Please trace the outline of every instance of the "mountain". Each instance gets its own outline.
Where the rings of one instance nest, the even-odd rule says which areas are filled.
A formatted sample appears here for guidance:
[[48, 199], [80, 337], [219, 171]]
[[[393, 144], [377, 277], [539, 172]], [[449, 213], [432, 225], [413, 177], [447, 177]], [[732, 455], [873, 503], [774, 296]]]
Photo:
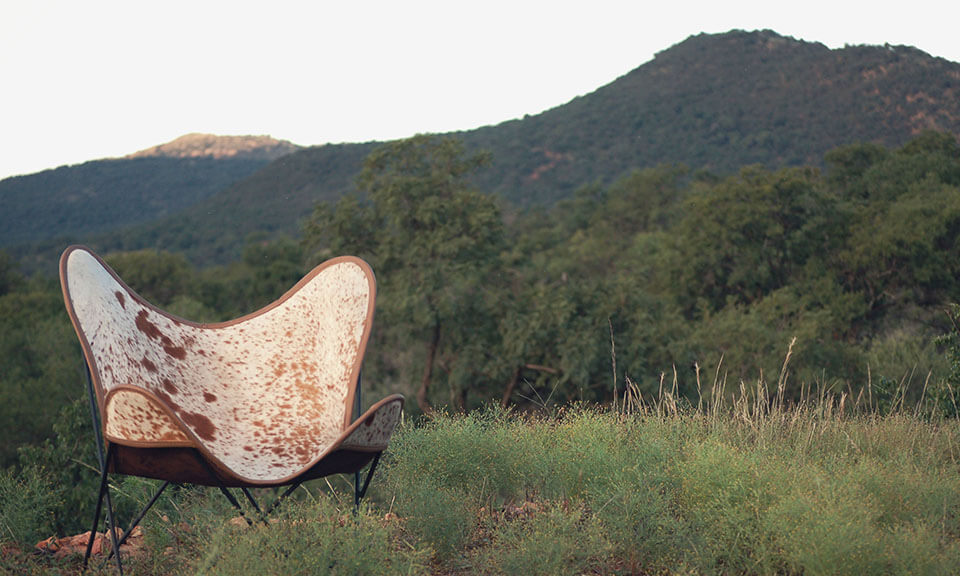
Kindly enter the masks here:
[[179, 213], [231, 184], [252, 174], [270, 162], [297, 149], [293, 144], [263, 136], [219, 136], [192, 134], [120, 159], [101, 160], [0, 180], [0, 246], [28, 244], [56, 237], [81, 238]]
[[[679, 163], [723, 174], [755, 162], [770, 167], [819, 163], [829, 149], [857, 142], [873, 142], [894, 147], [929, 128], [960, 135], [960, 64], [934, 57], [914, 48], [898, 46], [853, 46], [832, 50], [821, 44], [801, 41], [767, 31], [696, 35], [657, 54], [655, 58], [603, 87], [543, 113], [451, 135], [462, 139], [469, 149], [492, 151], [494, 164], [476, 177], [477, 186], [518, 206], [553, 204], [587, 183], [607, 183], [632, 169], [664, 163]], [[12, 198], [8, 181], [0, 181], [0, 245], [59, 234], [109, 248], [158, 247], [188, 251], [197, 261], [222, 261], [236, 256], [245, 238], [252, 233], [297, 235], [299, 224], [317, 202], [333, 200], [350, 190], [364, 158], [377, 143], [308, 147], [205, 184], [201, 193], [184, 194], [177, 186], [199, 185], [200, 177], [173, 179], [149, 188], [135, 176], [142, 169], [131, 163], [149, 161], [199, 162], [205, 158], [136, 157], [124, 160], [123, 179], [105, 172], [99, 182], [110, 182], [109, 201], [91, 204], [84, 191], [99, 187], [66, 181], [46, 189], [31, 181], [32, 196]], [[78, 212], [107, 204], [132, 204], [122, 191], [136, 190], [135, 181], [154, 202], [135, 201], [150, 208], [125, 214], [94, 212], [96, 219], [113, 227], [108, 236], [90, 237], [96, 230], [73, 228]], [[73, 198], [70, 214], [25, 213], [18, 202], [29, 200], [36, 206], [60, 206]], [[16, 236], [6, 231], [11, 218], [29, 223]], [[154, 154], [169, 154], [180, 146], [152, 149]], [[205, 159], [216, 163], [238, 161], [238, 157]], [[5, 207], [20, 211], [12, 218]]]
[[633, 168], [664, 163], [679, 163], [723, 173], [754, 162], [770, 167], [819, 163], [830, 148], [866, 141], [897, 147], [926, 128], [960, 134], [960, 64], [933, 57], [910, 47], [860, 46], [832, 50], [820, 44], [799, 41], [767, 31], [695, 36], [662, 52], [651, 61], [598, 90], [542, 114], [461, 134], [470, 145], [493, 150], [495, 166], [480, 179], [481, 186], [519, 203], [549, 203], [566, 196], [587, 181], [607, 181]]
[[297, 150], [299, 147], [285, 140], [279, 140], [266, 136], [219, 136], [210, 134], [192, 133], [180, 137], [170, 142], [156, 146], [131, 154], [126, 158], [157, 157], [190, 158], [198, 157], [263, 159], [271, 161]]
[[114, 230], [95, 239], [94, 245], [104, 250], [126, 250], [146, 247], [185, 252], [195, 261], [203, 263], [228, 261], [237, 258], [242, 247], [250, 236], [297, 235], [303, 220], [318, 202], [332, 202], [354, 190], [354, 180], [362, 165], [363, 160], [375, 147], [377, 143], [329, 145], [299, 150], [277, 160], [184, 211], [161, 218], [147, 224]]

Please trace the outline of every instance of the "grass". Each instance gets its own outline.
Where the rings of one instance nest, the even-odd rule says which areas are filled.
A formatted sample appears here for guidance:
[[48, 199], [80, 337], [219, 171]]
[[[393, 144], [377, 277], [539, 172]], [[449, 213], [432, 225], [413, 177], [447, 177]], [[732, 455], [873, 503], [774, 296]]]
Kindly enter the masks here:
[[[656, 398], [643, 398], [627, 381], [615, 409], [575, 405], [529, 415], [492, 408], [465, 415], [440, 415], [399, 429], [371, 488], [368, 504], [355, 515], [341, 479], [313, 483], [269, 526], [236, 527], [217, 493], [204, 490], [176, 490], [145, 523], [145, 552], [130, 560], [134, 573], [411, 574], [960, 574], [960, 422], [924, 408], [923, 399], [911, 404], [895, 391], [882, 406], [870, 391], [856, 396], [813, 391], [790, 403], [783, 396], [786, 367], [775, 384], [740, 385], [729, 395], [718, 369], [708, 395], [685, 403], [666, 382]], [[28, 552], [49, 514], [42, 474], [16, 479], [7, 473], [0, 488], [14, 487], [39, 504], [3, 517], [5, 550], [0, 567], [13, 573], [77, 573], [77, 558], [58, 560]], [[112, 574], [109, 563], [98, 570]]]

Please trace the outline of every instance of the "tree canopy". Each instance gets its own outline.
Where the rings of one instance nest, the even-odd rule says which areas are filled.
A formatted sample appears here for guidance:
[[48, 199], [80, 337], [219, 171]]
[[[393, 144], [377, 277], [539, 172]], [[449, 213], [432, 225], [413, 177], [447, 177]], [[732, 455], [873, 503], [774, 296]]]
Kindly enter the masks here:
[[[609, 401], [628, 381], [645, 396], [668, 385], [693, 402], [707, 376], [736, 384], [779, 373], [788, 348], [792, 354], [784, 395], [795, 400], [803, 387], [837, 388], [852, 394], [880, 382], [955, 382], [960, 369], [944, 356], [937, 337], [953, 330], [944, 307], [960, 300], [960, 145], [950, 134], [924, 133], [898, 149], [860, 143], [830, 151], [822, 169], [746, 167], [727, 177], [672, 164], [636, 170], [606, 185], [601, 182], [581, 187], [572, 197], [554, 206], [519, 209], [477, 189], [474, 183], [490, 160], [451, 138], [420, 136], [373, 149], [356, 178], [356, 193], [317, 206], [299, 239], [249, 236], [242, 258], [224, 266], [197, 268], [181, 254], [158, 251], [113, 252], [106, 258], [135, 290], [178, 315], [202, 321], [223, 320], [251, 312], [283, 294], [310, 266], [333, 255], [351, 253], [370, 261], [378, 278], [377, 316], [364, 370], [365, 385], [377, 392], [400, 391], [418, 399], [416, 412], [469, 409], [490, 402], [534, 407], [565, 401]], [[82, 394], [80, 355], [55, 280], [21, 274], [16, 261], [0, 253], [0, 436], [7, 438], [0, 457], [5, 465], [15, 461], [17, 447], [48, 437], [57, 410]]]

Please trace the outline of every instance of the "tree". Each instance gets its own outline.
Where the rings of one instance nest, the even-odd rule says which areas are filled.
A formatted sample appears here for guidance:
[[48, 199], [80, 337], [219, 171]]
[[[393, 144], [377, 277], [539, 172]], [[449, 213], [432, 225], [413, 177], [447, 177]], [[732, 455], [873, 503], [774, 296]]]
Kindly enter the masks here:
[[13, 291], [23, 284], [23, 278], [18, 269], [16, 264], [11, 258], [7, 252], [0, 250], [0, 296]]
[[837, 239], [836, 229], [842, 222], [834, 200], [815, 170], [808, 168], [789, 168], [772, 172], [759, 167], [747, 167], [738, 174], [686, 199], [684, 218], [677, 225], [681, 267], [677, 271], [684, 307], [690, 313], [700, 306], [715, 311], [725, 308], [729, 300], [748, 305], [795, 280], [795, 274], [803, 270], [808, 261], [830, 251]]
[[[501, 214], [495, 200], [470, 187], [468, 177], [490, 160], [487, 154], [467, 155], [461, 142], [455, 139], [421, 135], [379, 147], [367, 157], [357, 183], [369, 202], [363, 203], [355, 197], [343, 197], [334, 208], [319, 206], [305, 228], [304, 242], [310, 251], [325, 257], [333, 253], [351, 252], [368, 260], [374, 266], [379, 282], [378, 312], [388, 324], [403, 324], [424, 344], [425, 352], [417, 398], [421, 411], [431, 412], [430, 388], [442, 355], [445, 371], [452, 376], [464, 373], [465, 366], [477, 364], [478, 347], [464, 345], [466, 340], [475, 343], [477, 332], [494, 324], [481, 311], [489, 304], [484, 293], [498, 257], [503, 235]], [[466, 388], [460, 387], [460, 404]]]
[[141, 250], [126, 252], [116, 252], [106, 256], [106, 260], [122, 279], [141, 296], [153, 304], [161, 307], [169, 305], [176, 296], [188, 293], [193, 276], [193, 271], [185, 256], [169, 252], [152, 250]]

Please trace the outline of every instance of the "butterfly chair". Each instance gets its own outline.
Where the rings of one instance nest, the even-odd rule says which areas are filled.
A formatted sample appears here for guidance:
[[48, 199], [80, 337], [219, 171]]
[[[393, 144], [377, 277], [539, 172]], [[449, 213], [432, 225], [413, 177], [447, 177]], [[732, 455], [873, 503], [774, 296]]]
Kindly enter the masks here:
[[[60, 276], [66, 307], [80, 341], [86, 362], [89, 398], [96, 437], [101, 478], [93, 526], [83, 562], [86, 567], [105, 499], [113, 554], [170, 483], [216, 486], [243, 515], [241, 506], [229, 488], [239, 488], [262, 519], [304, 481], [336, 473], [354, 473], [355, 502], [358, 506], [400, 416], [404, 397], [395, 394], [376, 403], [359, 417], [361, 364], [370, 333], [374, 309], [375, 279], [368, 264], [352, 256], [332, 259], [315, 268], [280, 299], [254, 313], [229, 322], [208, 324], [187, 321], [162, 311], [136, 294], [97, 256], [82, 246], [71, 246], [60, 258]], [[165, 480], [153, 498], [120, 537], [117, 532], [108, 481], [109, 473]], [[288, 487], [266, 511], [259, 507], [249, 487]], [[369, 471], [361, 484], [360, 471], [369, 463]], [[122, 566], [118, 552], [115, 561], [122, 575]]]

